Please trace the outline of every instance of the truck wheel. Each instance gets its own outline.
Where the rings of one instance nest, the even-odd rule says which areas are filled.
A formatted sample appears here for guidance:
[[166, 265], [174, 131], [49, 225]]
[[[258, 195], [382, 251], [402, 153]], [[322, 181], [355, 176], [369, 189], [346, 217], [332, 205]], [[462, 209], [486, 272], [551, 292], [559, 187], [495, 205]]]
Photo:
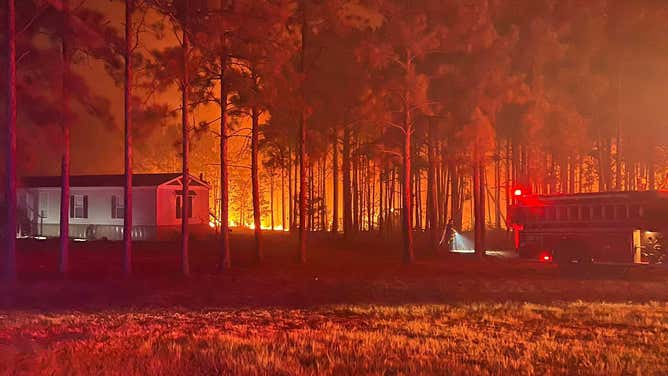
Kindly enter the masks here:
[[560, 267], [564, 266], [583, 265], [588, 265], [592, 263], [592, 259], [588, 247], [585, 242], [574, 240], [570, 240], [560, 243], [555, 249], [553, 259]]

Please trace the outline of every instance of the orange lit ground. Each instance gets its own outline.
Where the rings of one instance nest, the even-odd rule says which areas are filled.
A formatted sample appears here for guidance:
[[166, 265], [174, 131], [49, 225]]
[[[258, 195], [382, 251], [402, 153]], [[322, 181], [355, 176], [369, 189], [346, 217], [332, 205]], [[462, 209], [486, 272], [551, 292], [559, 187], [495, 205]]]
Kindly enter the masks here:
[[446, 257], [422, 255], [416, 265], [402, 266], [396, 241], [381, 243], [372, 238], [352, 243], [313, 237], [310, 264], [304, 267], [293, 263], [294, 241], [284, 234], [267, 234], [265, 265], [252, 266], [250, 234], [233, 234], [235, 269], [223, 275], [214, 274], [217, 257], [215, 243], [193, 243], [193, 278], [178, 277], [178, 250], [175, 244], [136, 244], [136, 278], [127, 282], [119, 278], [120, 243], [83, 243], [73, 245], [73, 275], [69, 281], [60, 281], [52, 275], [56, 265], [55, 242], [21, 242], [20, 261], [23, 279], [16, 288], [0, 287], [0, 374], [24, 373], [87, 374], [247, 374], [408, 374], [423, 373], [516, 374], [571, 373], [578, 369], [587, 374], [668, 373], [668, 275], [660, 270], [598, 271], [587, 276], [563, 276], [552, 266], [495, 258], [481, 262], [464, 255]]

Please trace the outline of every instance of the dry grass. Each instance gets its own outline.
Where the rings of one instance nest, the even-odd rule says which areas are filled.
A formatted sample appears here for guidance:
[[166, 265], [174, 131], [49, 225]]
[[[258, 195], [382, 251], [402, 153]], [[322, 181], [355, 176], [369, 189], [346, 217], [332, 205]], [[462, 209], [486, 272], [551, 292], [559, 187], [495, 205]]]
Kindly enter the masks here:
[[[125, 282], [107, 269], [120, 250], [113, 244], [94, 250], [74, 249], [80, 272], [67, 281], [41, 276], [38, 267], [19, 286], [0, 286], [0, 374], [53, 374], [182, 375], [211, 374], [539, 374], [643, 374], [668, 374], [668, 276], [662, 271], [603, 272], [582, 276], [562, 276], [553, 267], [502, 260], [479, 260], [422, 256], [420, 263], [406, 268], [399, 263], [400, 256], [390, 248], [381, 251], [366, 244], [349, 245], [314, 244], [309, 266], [294, 264], [287, 239], [275, 239], [265, 266], [251, 266], [249, 254], [235, 253], [236, 269], [224, 275], [214, 275], [216, 255], [207, 244], [200, 244], [193, 257], [199, 275], [188, 280], [169, 274], [164, 260], [174, 260], [177, 249], [144, 245], [137, 249], [138, 278]], [[22, 267], [48, 264], [54, 250], [42, 249], [23, 254]], [[236, 237], [237, 249], [244, 249], [245, 239]]]
[[662, 303], [640, 304], [575, 303], [548, 305], [514, 303], [498, 304], [379, 306], [341, 305], [311, 309], [243, 309], [204, 311], [160, 311], [39, 314], [35, 313], [4, 313], [0, 326], [0, 374], [150, 374], [173, 375], [196, 374], [406, 374], [430, 373], [481, 374], [664, 374], [668, 372], [668, 306]]

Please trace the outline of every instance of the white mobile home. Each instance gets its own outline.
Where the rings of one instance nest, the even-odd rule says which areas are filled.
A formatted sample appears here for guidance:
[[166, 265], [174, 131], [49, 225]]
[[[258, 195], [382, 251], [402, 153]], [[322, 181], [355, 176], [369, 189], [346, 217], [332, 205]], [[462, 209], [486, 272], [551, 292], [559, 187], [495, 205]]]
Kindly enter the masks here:
[[[123, 235], [124, 200], [124, 175], [88, 175], [70, 177], [69, 227], [69, 236], [73, 238], [121, 240]], [[133, 174], [133, 240], [158, 240], [174, 238], [180, 233], [183, 196], [181, 173], [169, 173], [165, 174]], [[59, 237], [61, 182], [59, 176], [25, 177], [18, 191], [19, 225], [19, 235], [24, 236]], [[188, 198], [190, 205], [189, 224], [193, 234], [202, 235], [209, 232], [209, 186], [204, 180], [190, 176]]]

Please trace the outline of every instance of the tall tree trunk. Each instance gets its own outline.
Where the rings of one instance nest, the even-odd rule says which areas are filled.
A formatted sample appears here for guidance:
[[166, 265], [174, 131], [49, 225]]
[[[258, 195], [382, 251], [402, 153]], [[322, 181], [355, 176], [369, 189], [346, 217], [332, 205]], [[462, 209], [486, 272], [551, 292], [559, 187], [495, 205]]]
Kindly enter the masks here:
[[[412, 202], [411, 181], [412, 173], [411, 162], [412, 154], [411, 147], [413, 128], [413, 122], [411, 110], [412, 106], [410, 95], [410, 91], [406, 89], [404, 92], [403, 115], [403, 131], [404, 135], [403, 146], [403, 215], [404, 259], [404, 263], [411, 263], [415, 261], [414, 250], [414, 244], [412, 224]], [[412, 76], [412, 72], [414, 68], [412, 65], [412, 57], [407, 52], [406, 61], [407, 77]]]
[[436, 221], [435, 225], [439, 232], [443, 227], [443, 223], [442, 219], [443, 213], [443, 194], [445, 183], [444, 177], [445, 173], [443, 166], [440, 160], [440, 147], [441, 149], [440, 142], [436, 142], [435, 155], [434, 188], [433, 186], [434, 191], [435, 221]]
[[130, 276], [132, 272], [132, 249], [133, 211], [132, 189], [133, 185], [132, 180], [133, 169], [132, 162], [132, 77], [133, 70], [132, 63], [132, 56], [133, 48], [132, 44], [133, 30], [133, 25], [132, 16], [134, 9], [134, 0], [127, 0], [125, 7], [125, 66], [124, 87], [125, 153], [125, 175], [124, 198], [124, 229], [123, 233], [124, 239], [124, 275]]
[[396, 185], [396, 175], [395, 168], [393, 165], [390, 171], [389, 185], [388, 211], [389, 212], [388, 216], [389, 220], [387, 222], [387, 233], [392, 234], [394, 226], [395, 218], [394, 213], [395, 215], [395, 207]]
[[299, 145], [297, 145], [297, 149], [295, 153], [295, 158], [293, 161], [293, 166], [294, 171], [293, 180], [293, 196], [291, 200], [292, 208], [292, 214], [293, 218], [291, 224], [292, 228], [298, 231], [299, 213], [299, 153]]
[[650, 146], [649, 150], [650, 156], [649, 154], [649, 159], [647, 164], [648, 176], [648, 189], [651, 190], [655, 190], [656, 188], [656, 173], [654, 157], [654, 151], [653, 146]]
[[427, 210], [430, 245], [432, 253], [436, 253], [437, 249], [439, 227], [437, 217], [436, 180], [436, 159], [435, 134], [434, 130], [435, 126], [433, 119], [430, 119], [429, 126], [429, 140], [427, 141], [428, 151], [427, 197]]
[[308, 227], [308, 231], [314, 231], [314, 216], [315, 218], [314, 203], [315, 198], [314, 189], [314, 183], [313, 164], [309, 164], [308, 169], [309, 176], [308, 183], [309, 190], [308, 199], [308, 223], [309, 223]]
[[320, 188], [321, 186], [321, 202], [320, 231], [327, 231], [327, 207], [326, 182], [327, 152], [323, 157], [321, 169]]
[[512, 149], [513, 156], [512, 161], [513, 173], [512, 182], [513, 182], [512, 189], [520, 185], [524, 186], [528, 185], [524, 176], [524, 166], [523, 149], [520, 141], [519, 141], [516, 136], [513, 140]]
[[70, 30], [69, 19], [70, 16], [68, 0], [63, 0], [63, 15], [64, 19], [63, 24], [62, 47], [62, 91], [61, 95], [62, 105], [61, 123], [63, 135], [63, 153], [61, 167], [61, 190], [60, 213], [60, 258], [59, 269], [61, 274], [66, 275], [69, 271], [69, 219], [70, 215], [69, 211], [70, 205], [70, 109], [68, 83], [70, 76], [69, 72], [70, 68], [69, 34]]
[[5, 198], [7, 211], [6, 216], [5, 241], [4, 271], [3, 275], [6, 281], [14, 282], [17, 276], [16, 257], [16, 227], [17, 223], [16, 212], [16, 132], [17, 106], [16, 83], [16, 47], [15, 0], [8, 0], [7, 3], [7, 79], [7, 138], [6, 161], [6, 194]]
[[412, 263], [414, 259], [412, 219], [412, 199], [411, 178], [412, 174], [411, 169], [411, 124], [410, 113], [407, 107], [405, 115], [405, 127], [403, 154], [403, 190], [402, 194], [403, 198], [403, 207], [402, 226], [404, 241], [404, 263]]
[[343, 186], [343, 222], [344, 238], [349, 239], [353, 230], [352, 215], [352, 203], [351, 180], [351, 136], [349, 127], [344, 127], [342, 164]]
[[[615, 86], [616, 92], [616, 143], [615, 147], [616, 151], [615, 156], [615, 191], [622, 191], [622, 171], [623, 167], [622, 156], [622, 103], [622, 79], [623, 73], [624, 49], [617, 49], [618, 52], [616, 70], [617, 81]], [[618, 27], [615, 31], [619, 31]]]
[[287, 159], [288, 169], [288, 214], [289, 230], [293, 231], [295, 227], [294, 204], [293, 185], [294, 187], [293, 174], [293, 165], [292, 150], [291, 146], [288, 146], [288, 161]]
[[506, 142], [505, 167], [505, 197], [506, 219], [506, 230], [510, 232], [510, 227], [508, 226], [510, 222], [508, 218], [508, 208], [511, 202], [511, 191], [513, 187], [512, 176], [512, 171], [511, 148], [511, 142], [510, 137]]
[[384, 212], [386, 205], [384, 201], [386, 198], [384, 195], [384, 190], [386, 186], [384, 184], [384, 180], [386, 177], [386, 170], [383, 162], [379, 171], [378, 190], [379, 197], [378, 204], [379, 202], [378, 209], [378, 233], [382, 234], [384, 227], [385, 214]]
[[[414, 171], [413, 177], [414, 181], [414, 188], [413, 203], [415, 216], [414, 219], [414, 225], [415, 229], [420, 230], [422, 229], [421, 216], [421, 191], [420, 180], [421, 178], [419, 169], [415, 169], [418, 171]], [[415, 158], [419, 157], [416, 153]]]
[[497, 144], [496, 151], [495, 163], [494, 180], [494, 188], [495, 212], [494, 221], [496, 230], [501, 228], [501, 149]]
[[577, 182], [578, 180], [578, 185], [577, 189], [578, 193], [582, 193], [584, 188], [583, 177], [584, 177], [583, 170], [583, 165], [584, 163], [581, 156], [576, 159], [576, 161], [578, 172], [578, 177]]
[[461, 229], [463, 224], [462, 201], [462, 196], [460, 193], [461, 182], [461, 178], [460, 173], [454, 163], [455, 162], [450, 162], [451, 166], [449, 169], [450, 170], [451, 190], [451, 210], [450, 217], [453, 221], [453, 224], [456, 229]]
[[372, 185], [373, 179], [372, 172], [371, 163], [368, 158], [366, 161], [366, 182], [367, 190], [366, 199], [367, 229], [369, 232], [373, 231], [373, 217], [372, 208], [373, 204], [372, 197], [373, 188]]
[[285, 231], [287, 227], [286, 225], [285, 194], [285, 170], [284, 166], [282, 167], [281, 168], [281, 227], [282, 231]]
[[622, 150], [621, 127], [621, 119], [618, 119], [618, 122], [616, 132], [616, 143], [615, 150], [616, 148], [615, 159], [615, 171], [616, 175], [615, 180], [615, 191], [622, 191], [622, 170], [623, 166], [622, 159]]
[[275, 226], [274, 207], [275, 207], [274, 200], [274, 174], [275, 170], [272, 169], [270, 172], [271, 173], [270, 178], [270, 226], [272, 231], [275, 230]]
[[[251, 111], [252, 122], [251, 139], [251, 174], [252, 196], [253, 215], [255, 246], [255, 253], [256, 261], [260, 264], [263, 260], [263, 249], [262, 240], [261, 217], [260, 198], [259, 183], [259, 162], [258, 158], [259, 138], [259, 109], [254, 105]], [[255, 86], [257, 82], [257, 79], [253, 73], [253, 81]]]
[[[451, 200], [450, 199], [450, 187], [451, 181], [449, 176], [450, 172], [450, 169], [447, 164], [443, 164], [444, 169], [443, 176], [444, 185], [443, 190], [444, 197], [443, 204], [443, 211], [444, 221], [443, 226], [445, 226], [445, 217], [447, 216], [449, 204]], [[440, 227], [443, 228], [445, 227]]]
[[299, 180], [299, 261], [302, 263], [306, 263], [306, 241], [307, 231], [306, 227], [307, 195], [306, 196], [307, 186], [306, 176], [307, 172], [306, 159], [306, 134], [305, 115], [303, 110], [300, 119], [300, 144], [299, 153], [300, 151], [299, 166], [300, 173]]
[[359, 180], [358, 172], [359, 162], [359, 156], [357, 152], [353, 157], [352, 164], [352, 219], [353, 231], [358, 232], [360, 231], [359, 211], [359, 188], [358, 184]]
[[476, 254], [480, 255], [484, 252], [484, 248], [482, 246], [481, 230], [484, 219], [481, 215], [481, 181], [480, 162], [477, 162], [477, 156], [474, 162], [473, 179], [473, 191], [474, 225], [474, 246]]
[[332, 221], [331, 232], [335, 234], [339, 231], [338, 221], [339, 217], [339, 178], [338, 155], [338, 138], [337, 131], [338, 130], [334, 129], [333, 136], [333, 142], [332, 171], [333, 175], [332, 180], [332, 192], [333, 196], [332, 209]]
[[[419, 231], [423, 231], [422, 212], [422, 171], [416, 168], [415, 175], [415, 198], [413, 206], [415, 206], [415, 226]], [[420, 157], [416, 153], [415, 158]]]
[[[302, 264], [306, 263], [306, 243], [307, 239], [306, 222], [306, 211], [307, 207], [306, 192], [307, 187], [306, 182], [307, 157], [306, 148], [306, 143], [307, 135], [306, 124], [305, 89], [303, 81], [300, 88], [301, 92], [302, 106], [300, 113], [299, 136], [299, 149], [300, 155], [299, 162], [300, 174], [299, 209], [299, 260]], [[307, 39], [306, 5], [307, 1], [301, 0], [301, 56], [300, 69], [303, 76], [306, 73], [305, 58]]]
[[559, 156], [559, 172], [560, 182], [559, 193], [567, 193], [568, 189], [568, 156]]
[[485, 257], [486, 243], [486, 207], [487, 179], [485, 166], [480, 162], [479, 171], [480, 175], [479, 180], [480, 184], [479, 189], [479, 207], [477, 216], [481, 219], [479, 226], [481, 227], [479, 229], [480, 233], [479, 240], [480, 244], [479, 248], [481, 251], [480, 255]]
[[228, 86], [226, 72], [228, 62], [227, 41], [222, 37], [221, 44], [224, 49], [221, 53], [220, 60], [220, 133], [219, 150], [220, 172], [220, 223], [220, 227], [221, 231], [220, 236], [220, 271], [222, 272], [231, 268], [231, 254], [229, 238], [229, 172], [228, 149], [228, 131], [227, 116], [228, 94]]
[[[370, 232], [375, 230], [374, 220], [376, 217], [376, 166], [374, 162], [371, 166], [371, 180], [370, 178], [371, 183], [370, 190], [371, 188], [370, 205]], [[380, 186], [380, 181], [379, 184]]]
[[576, 167], [574, 162], [575, 158], [571, 155], [569, 158], [569, 168], [568, 166], [569, 174], [568, 193], [575, 193], [575, 173]]
[[188, 117], [188, 112], [190, 84], [189, 79], [189, 68], [190, 46], [188, 32], [187, 33], [188, 24], [189, 0], [185, 0], [185, 21], [183, 27], [183, 44], [182, 48], [183, 58], [183, 79], [181, 91], [182, 97], [182, 120], [182, 185], [183, 189], [182, 194], [182, 215], [181, 219], [182, 223], [181, 252], [181, 263], [182, 273], [186, 276], [190, 276], [189, 249], [189, 220], [188, 216], [189, 212], [189, 134]]
[[602, 192], [608, 190], [609, 184], [609, 175], [610, 171], [609, 156], [610, 158], [609, 141], [606, 137], [599, 136], [598, 146], [599, 150], [598, 156], [599, 162], [599, 166], [598, 173], [599, 180], [598, 191]]

